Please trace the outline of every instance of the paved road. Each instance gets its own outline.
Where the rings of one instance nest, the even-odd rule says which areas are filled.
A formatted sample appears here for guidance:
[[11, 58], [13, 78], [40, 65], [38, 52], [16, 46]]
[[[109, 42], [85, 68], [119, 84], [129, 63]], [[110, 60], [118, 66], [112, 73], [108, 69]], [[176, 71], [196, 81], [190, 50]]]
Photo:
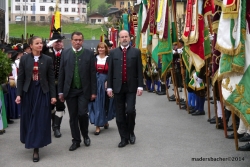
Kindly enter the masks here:
[[[25, 149], [23, 144], [19, 141], [19, 120], [15, 120], [14, 124], [10, 125], [5, 134], [0, 136], [0, 167], [27, 167], [31, 166], [54, 167], [75, 167], [79, 166], [104, 167], [170, 167], [190, 166], [194, 167], [207, 166], [212, 166], [243, 167], [250, 166], [250, 161], [249, 152], [235, 151], [234, 140], [225, 139], [223, 131], [215, 129], [215, 125], [212, 125], [207, 122], [207, 115], [194, 117], [188, 114], [183, 110], [179, 110], [175, 102], [168, 102], [166, 96], [159, 96], [153, 93], [144, 92], [143, 96], [137, 98], [137, 113], [135, 134], [137, 138], [135, 145], [128, 145], [122, 149], [117, 147], [120, 140], [115, 122], [114, 120], [110, 122], [110, 127], [108, 130], [102, 129], [100, 136], [94, 136], [95, 127], [90, 124], [90, 137], [92, 142], [90, 147], [86, 147], [82, 143], [80, 148], [72, 152], [68, 151], [71, 144], [71, 136], [69, 126], [69, 117], [67, 111], [63, 118], [62, 129], [61, 127], [62, 137], [58, 139], [52, 136], [52, 144], [44, 148], [40, 149], [40, 160], [37, 164], [32, 162], [32, 150]], [[212, 157], [217, 158], [221, 157], [224, 158], [230, 157], [239, 158], [245, 158], [241, 161], [211, 162], [197, 162], [190, 160], [193, 158], [202, 158], [208, 158]], [[240, 143], [241, 146], [246, 143]]]

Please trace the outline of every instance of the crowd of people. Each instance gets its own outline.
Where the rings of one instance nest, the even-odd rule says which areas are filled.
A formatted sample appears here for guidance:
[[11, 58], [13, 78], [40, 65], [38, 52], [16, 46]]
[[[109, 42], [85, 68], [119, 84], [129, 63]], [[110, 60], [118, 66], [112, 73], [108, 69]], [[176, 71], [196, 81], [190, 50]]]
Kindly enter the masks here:
[[[173, 45], [173, 71], [174, 75], [169, 71], [163, 78], [161, 75], [161, 60], [160, 58], [157, 65], [148, 57], [146, 66], [143, 73], [143, 69], [140, 50], [130, 46], [130, 38], [129, 34], [125, 29], [119, 32], [120, 47], [111, 50], [112, 44], [108, 40], [99, 43], [96, 48], [96, 53], [89, 49], [83, 48], [84, 38], [82, 32], [73, 32], [71, 36], [71, 41], [72, 47], [64, 49], [63, 42], [63, 38], [60, 33], [54, 32], [49, 43], [44, 44], [41, 38], [36, 36], [31, 37], [28, 43], [23, 44], [9, 45], [1, 45], [1, 49], [11, 61], [11, 66], [12, 70], [7, 80], [7, 93], [0, 97], [1, 115], [2, 120], [0, 128], [0, 134], [4, 134], [7, 124], [3, 125], [5, 121], [9, 124], [13, 123], [13, 119], [20, 118], [20, 141], [24, 144], [27, 149], [33, 149], [33, 161], [37, 163], [40, 159], [39, 154], [39, 149], [51, 143], [51, 128], [56, 139], [62, 136], [60, 129], [63, 116], [67, 105], [70, 119], [69, 123], [72, 137], [72, 143], [68, 151], [73, 151], [80, 147], [83, 138], [84, 146], [90, 146], [91, 142], [89, 135], [89, 122], [96, 127], [94, 134], [99, 135], [103, 126], [105, 130], [109, 128], [109, 122], [116, 117], [116, 122], [121, 140], [117, 147], [124, 147], [128, 144], [135, 144], [136, 138], [134, 131], [136, 114], [136, 95], [140, 97], [145, 89], [150, 93], [154, 92], [159, 95], [166, 95], [169, 89], [173, 88], [174, 94], [168, 97], [169, 101], [177, 101], [181, 108], [188, 110], [192, 116], [206, 115], [204, 106], [207, 94], [206, 89], [194, 90], [190, 84], [190, 80], [194, 78], [198, 81], [204, 82], [206, 79], [205, 75], [206, 71], [205, 66], [201, 69], [199, 74], [194, 73], [190, 75], [187, 69], [184, 76], [182, 72], [181, 58], [183, 50], [183, 41], [180, 40], [179, 45]], [[241, 119], [236, 116], [236, 121], [238, 129], [237, 134], [239, 141], [244, 142], [250, 141], [250, 134]], [[219, 95], [215, 93], [216, 99], [213, 103], [217, 103], [217, 115], [207, 121], [211, 124], [216, 124], [216, 116], [218, 119], [218, 124], [215, 128], [224, 129], [222, 109], [220, 103]], [[225, 111], [227, 131], [233, 131], [232, 125], [228, 127], [228, 124], [231, 113], [228, 108], [224, 108]], [[245, 152], [250, 150], [250, 145], [249, 143], [238, 148]], [[234, 139], [234, 134], [230, 134], [227, 139]], [[215, 90], [216, 86], [213, 87], [215, 92], [220, 92]], [[173, 87], [169, 86], [172, 82]]]
[[[180, 38], [179, 45], [173, 45], [173, 65], [172, 67], [173, 73], [171, 76], [171, 70], [169, 70], [166, 76], [162, 77], [161, 74], [161, 59], [158, 60], [158, 65], [153, 61], [151, 61], [151, 57], [147, 57], [147, 64], [144, 73], [146, 88], [149, 93], [155, 93], [158, 95], [165, 95], [169, 88], [173, 90], [174, 94], [168, 97], [169, 102], [177, 102], [178, 105], [180, 105], [180, 109], [188, 110], [188, 113], [193, 116], [198, 116], [205, 115], [207, 109], [205, 107], [205, 101], [209, 99], [210, 105], [215, 103], [216, 109], [215, 116], [207, 120], [211, 124], [216, 124], [216, 129], [225, 129], [229, 132], [233, 131], [233, 124], [229, 125], [231, 114], [231, 112], [227, 106], [222, 109], [220, 96], [218, 88], [218, 81], [213, 86], [210, 80], [208, 87], [209, 92], [207, 92], [207, 87], [204, 86], [203, 88], [198, 90], [192, 87], [190, 81], [194, 78], [201, 83], [207, 83], [206, 81], [207, 79], [211, 80], [211, 75], [212, 67], [208, 65], [209, 70], [206, 71], [206, 66], [204, 65], [201, 69], [199, 73], [195, 73], [195, 69], [191, 69], [191, 73], [187, 70], [183, 64], [182, 55], [184, 48], [184, 43]], [[249, 129], [237, 115], [235, 115], [235, 119], [237, 131], [237, 136], [240, 142], [248, 142], [244, 145], [239, 147], [239, 151], [250, 151], [250, 133]], [[227, 136], [227, 139], [234, 139], [234, 133], [232, 133]], [[226, 127], [224, 126], [223, 117], [223, 111], [224, 109], [225, 117], [225, 122]], [[184, 71], [184, 75], [180, 72], [183, 70]], [[211, 42], [214, 37], [210, 37]], [[207, 96], [209, 93], [210, 97]], [[184, 84], [186, 87], [185, 89]]]
[[[119, 33], [120, 47], [111, 50], [112, 44], [109, 40], [99, 43], [96, 49], [96, 53], [83, 47], [84, 37], [81, 32], [73, 32], [71, 36], [71, 41], [72, 47], [64, 49], [63, 42], [63, 38], [59, 32], [54, 32], [49, 43], [45, 44], [39, 36], [32, 36], [29, 40], [28, 44], [18, 44], [14, 46], [1, 44], [1, 52], [3, 52], [12, 60], [12, 71], [7, 80], [8, 92], [0, 99], [1, 111], [1, 116], [8, 121], [8, 124], [14, 123], [12, 119], [20, 118], [20, 141], [24, 144], [26, 149], [33, 149], [33, 162], [40, 161], [39, 152], [41, 148], [51, 143], [51, 128], [54, 132], [54, 136], [59, 139], [62, 135], [60, 129], [64, 112], [67, 104], [70, 119], [69, 123], [72, 137], [72, 144], [68, 151], [73, 151], [80, 147], [81, 139], [81, 134], [83, 137], [83, 142], [85, 146], [90, 146], [91, 142], [88, 134], [89, 123], [96, 125], [95, 135], [99, 135], [101, 131], [101, 126], [108, 130], [110, 121], [116, 117], [116, 121], [121, 140], [117, 147], [123, 147], [129, 144], [134, 144], [136, 140], [134, 132], [136, 112], [135, 107], [136, 95], [141, 96], [143, 89], [143, 80], [141, 54], [139, 49], [131, 47], [129, 33], [124, 30]], [[7, 124], [0, 129], [2, 135], [5, 131]], [[6, 108], [5, 112], [2, 108]]]

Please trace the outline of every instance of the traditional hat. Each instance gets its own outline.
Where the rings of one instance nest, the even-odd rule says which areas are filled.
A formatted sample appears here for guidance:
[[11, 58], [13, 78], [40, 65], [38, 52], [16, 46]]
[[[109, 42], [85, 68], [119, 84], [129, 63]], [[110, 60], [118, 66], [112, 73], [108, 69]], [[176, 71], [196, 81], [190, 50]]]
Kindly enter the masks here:
[[24, 43], [23, 46], [23, 50], [24, 52], [27, 48], [31, 47], [26, 43]]
[[108, 39], [104, 39], [106, 40], [104, 41], [108, 47], [112, 47], [113, 46], [113, 42]]
[[4, 46], [4, 51], [5, 53], [9, 53], [14, 52], [14, 51], [11, 44], [8, 44]]
[[58, 33], [60, 32], [55, 31], [54, 30], [52, 37], [51, 36], [50, 40], [57, 40], [55, 39], [60, 40], [65, 39], [65, 37], [60, 35], [62, 34]]
[[19, 53], [23, 52], [22, 46], [19, 44], [14, 45], [12, 46], [13, 50], [17, 51]]

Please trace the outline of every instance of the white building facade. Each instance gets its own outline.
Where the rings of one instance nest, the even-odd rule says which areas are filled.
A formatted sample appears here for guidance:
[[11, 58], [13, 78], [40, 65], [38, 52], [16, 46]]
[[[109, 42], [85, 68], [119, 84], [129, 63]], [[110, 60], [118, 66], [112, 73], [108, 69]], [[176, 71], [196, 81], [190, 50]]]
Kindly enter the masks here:
[[[13, 22], [21, 20], [22, 22], [26, 18], [28, 23], [29, 22], [50, 22], [55, 9], [56, 3], [57, 0], [12, 0], [11, 7], [11, 21]], [[58, 0], [58, 6], [62, 16], [61, 18], [63, 23], [64, 22], [77, 21], [83, 22], [87, 22], [87, 3], [83, 0]]]

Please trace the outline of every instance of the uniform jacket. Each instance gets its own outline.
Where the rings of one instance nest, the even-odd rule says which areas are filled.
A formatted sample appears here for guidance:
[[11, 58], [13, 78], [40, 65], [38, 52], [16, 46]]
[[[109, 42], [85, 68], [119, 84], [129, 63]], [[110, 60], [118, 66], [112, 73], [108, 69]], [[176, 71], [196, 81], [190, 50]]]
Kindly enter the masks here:
[[[138, 87], [143, 87], [143, 79], [142, 66], [141, 53], [139, 49], [131, 47], [130, 46], [127, 50], [126, 57], [127, 69], [126, 67], [127, 73], [127, 81], [129, 92], [136, 92]], [[122, 75], [123, 53], [122, 49], [119, 47], [115, 49], [110, 51], [109, 62], [108, 79], [108, 83], [107, 87], [112, 89], [114, 93], [119, 93], [121, 89], [122, 83]]]
[[[38, 71], [39, 79], [42, 89], [43, 93], [51, 92], [50, 93], [51, 98], [55, 98], [56, 94], [54, 84], [55, 83], [53, 67], [52, 59], [48, 56], [43, 54], [41, 54], [39, 58], [38, 65]], [[33, 74], [34, 60], [34, 56], [31, 54], [26, 54], [21, 57], [19, 65], [17, 83], [17, 96], [22, 96], [23, 91], [27, 92], [29, 88], [30, 84], [32, 80]]]
[[[90, 99], [91, 95], [93, 94], [97, 95], [97, 86], [96, 75], [95, 60], [96, 60], [93, 52], [87, 49], [83, 48], [84, 49], [82, 53], [78, 58], [78, 63], [79, 71], [82, 87], [82, 88], [85, 98]], [[62, 51], [61, 57], [59, 73], [58, 84], [58, 93], [63, 93], [64, 97], [65, 98], [66, 98], [69, 92], [73, 78], [74, 74], [75, 61], [76, 57], [74, 51], [70, 48]]]

